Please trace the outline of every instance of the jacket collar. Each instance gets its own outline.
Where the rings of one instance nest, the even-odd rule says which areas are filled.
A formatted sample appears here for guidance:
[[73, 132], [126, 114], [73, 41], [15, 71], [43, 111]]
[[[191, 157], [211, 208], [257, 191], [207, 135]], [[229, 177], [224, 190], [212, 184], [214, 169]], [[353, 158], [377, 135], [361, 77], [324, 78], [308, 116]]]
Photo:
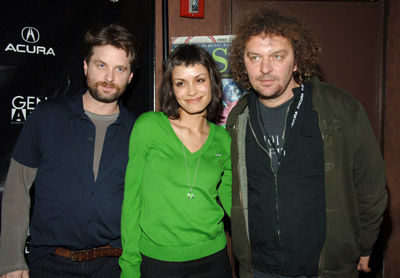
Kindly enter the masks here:
[[248, 99], [251, 94], [255, 94], [255, 92], [253, 91], [249, 91], [245, 93], [244, 93], [236, 105], [237, 113], [240, 114], [241, 114], [248, 105]]
[[310, 81], [310, 82], [312, 89], [312, 106], [314, 107], [318, 107], [319, 105], [320, 100], [321, 96], [320, 87], [320, 81], [317, 77], [313, 77]]

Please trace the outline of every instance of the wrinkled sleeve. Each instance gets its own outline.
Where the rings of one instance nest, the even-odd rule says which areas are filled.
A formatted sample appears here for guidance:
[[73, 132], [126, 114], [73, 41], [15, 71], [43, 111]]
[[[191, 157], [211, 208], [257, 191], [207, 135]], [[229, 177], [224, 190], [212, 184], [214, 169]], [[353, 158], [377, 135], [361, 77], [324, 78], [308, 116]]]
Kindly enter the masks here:
[[219, 198], [224, 209], [228, 216], [231, 217], [232, 194], [232, 175], [231, 162], [230, 147], [231, 141], [229, 136], [228, 141], [223, 143], [227, 145], [228, 149], [227, 153], [229, 155], [228, 156], [223, 165], [224, 169], [220, 186], [219, 185], [218, 192]]
[[355, 124], [355, 129], [354, 144], [355, 148], [354, 161], [354, 181], [359, 210], [359, 216], [361, 227], [360, 248], [361, 252], [361, 256], [368, 256], [372, 251], [373, 246], [377, 238], [383, 218], [383, 214], [387, 205], [387, 192], [385, 184], [385, 168], [381, 153], [375, 138], [373, 131], [366, 113], [361, 106]]
[[146, 132], [148, 128], [146, 128], [146, 123], [139, 117], [135, 124], [130, 137], [129, 146], [129, 160], [127, 166], [125, 178], [124, 197], [122, 208], [121, 225], [121, 237], [123, 252], [119, 260], [119, 263], [122, 271], [121, 278], [129, 278], [140, 277], [140, 270], [141, 256], [139, 250], [139, 245], [141, 233], [140, 222], [139, 222], [141, 210], [141, 184], [146, 163], [146, 157], [148, 152], [149, 140]]
[[1, 232], [0, 245], [0, 275], [19, 270], [28, 270], [24, 257], [24, 249], [27, 236], [29, 221], [30, 199], [29, 190], [35, 178], [37, 169], [25, 166], [11, 159], [11, 162], [5, 184], [2, 200]]

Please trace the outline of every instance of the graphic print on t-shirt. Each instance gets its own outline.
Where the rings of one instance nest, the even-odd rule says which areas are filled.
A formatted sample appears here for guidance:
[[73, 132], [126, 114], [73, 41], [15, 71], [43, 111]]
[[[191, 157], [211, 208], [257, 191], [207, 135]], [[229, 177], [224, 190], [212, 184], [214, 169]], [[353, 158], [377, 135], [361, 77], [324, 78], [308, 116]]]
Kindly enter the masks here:
[[263, 138], [267, 145], [269, 154], [271, 159], [271, 166], [275, 173], [277, 172], [279, 164], [279, 160], [283, 159], [284, 155], [285, 155], [283, 147], [284, 147], [284, 136], [286, 121], [288, 110], [292, 101], [292, 99], [277, 107], [266, 107], [260, 103], [260, 114], [263, 125], [264, 131], [264, 138]]

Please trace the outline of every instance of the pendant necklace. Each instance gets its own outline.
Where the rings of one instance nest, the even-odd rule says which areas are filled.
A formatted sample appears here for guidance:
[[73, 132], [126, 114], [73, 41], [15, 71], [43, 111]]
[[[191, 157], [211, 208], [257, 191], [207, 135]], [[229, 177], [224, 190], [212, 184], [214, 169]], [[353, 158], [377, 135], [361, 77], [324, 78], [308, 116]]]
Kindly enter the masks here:
[[202, 141], [202, 145], [200, 149], [200, 153], [198, 159], [196, 169], [194, 174], [193, 183], [191, 183], [189, 173], [187, 162], [187, 160], [184, 143], [183, 142], [183, 135], [182, 128], [179, 120], [178, 123], [180, 128], [182, 148], [183, 152], [186, 170], [188, 183], [189, 189], [189, 191], [186, 196], [189, 199], [194, 199], [195, 195], [194, 197], [193, 189], [195, 186], [197, 175], [198, 170], [201, 157], [204, 144], [204, 140], [205, 134], [203, 136]]

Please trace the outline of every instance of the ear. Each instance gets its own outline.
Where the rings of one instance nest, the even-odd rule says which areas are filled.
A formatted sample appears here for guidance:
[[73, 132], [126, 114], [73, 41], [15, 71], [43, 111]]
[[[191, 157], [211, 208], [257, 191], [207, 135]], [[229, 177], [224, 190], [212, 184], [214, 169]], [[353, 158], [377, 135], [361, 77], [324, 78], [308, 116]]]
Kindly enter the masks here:
[[295, 61], [293, 69], [293, 72], [296, 72], [297, 70], [297, 61]]
[[86, 77], [87, 75], [88, 65], [86, 59], [84, 59], [83, 63], [84, 73]]
[[129, 76], [128, 85], [131, 81], [134, 73], [132, 71]]

